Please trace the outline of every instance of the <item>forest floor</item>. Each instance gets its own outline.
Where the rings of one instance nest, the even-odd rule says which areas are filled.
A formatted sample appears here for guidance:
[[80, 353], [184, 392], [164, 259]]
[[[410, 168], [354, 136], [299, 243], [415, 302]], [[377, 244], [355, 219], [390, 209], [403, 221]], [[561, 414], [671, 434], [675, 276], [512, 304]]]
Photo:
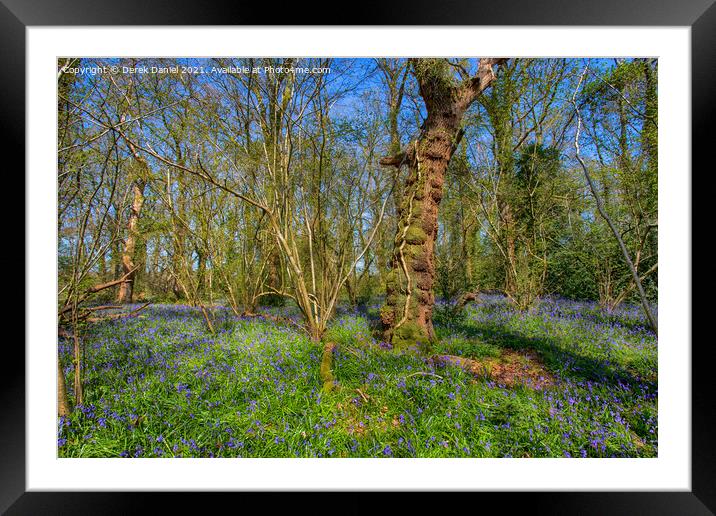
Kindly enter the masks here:
[[[532, 313], [518, 313], [500, 297], [489, 297], [466, 308], [461, 317], [447, 317], [448, 311], [436, 308], [435, 327], [439, 340], [433, 352], [447, 361], [428, 360], [412, 353], [397, 353], [377, 339], [378, 305], [359, 310], [340, 310], [326, 338], [336, 344], [334, 370], [337, 385], [331, 392], [323, 392], [319, 373], [322, 345], [311, 341], [294, 326], [259, 317], [237, 318], [227, 309], [215, 309], [215, 334], [209, 333], [199, 309], [181, 305], [152, 305], [135, 317], [93, 324], [86, 337], [86, 402], [58, 424], [58, 454], [62, 457], [653, 457], [657, 455], [657, 341], [637, 306], [626, 306], [608, 315], [593, 303], [546, 299]], [[60, 340], [60, 352], [72, 398], [71, 343]], [[274, 309], [272, 313], [299, 319], [291, 309]], [[450, 365], [463, 359], [469, 368]]]

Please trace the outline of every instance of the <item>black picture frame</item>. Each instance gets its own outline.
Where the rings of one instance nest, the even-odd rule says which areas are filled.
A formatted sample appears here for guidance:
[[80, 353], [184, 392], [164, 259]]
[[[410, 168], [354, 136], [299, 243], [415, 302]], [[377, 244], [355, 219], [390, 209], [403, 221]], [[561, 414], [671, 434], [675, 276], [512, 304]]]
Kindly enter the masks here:
[[[18, 156], [21, 160], [12, 168], [4, 161], [5, 178], [19, 180], [18, 170], [24, 170], [26, 61], [25, 30], [28, 26], [57, 25], [268, 25], [296, 24], [301, 19], [312, 25], [507, 25], [612, 26], [691, 26], [692, 113], [692, 168], [708, 163], [716, 137], [713, 89], [716, 77], [716, 7], [713, 0], [556, 0], [448, 1], [402, 0], [390, 2], [370, 0], [348, 7], [320, 8], [297, 2], [278, 7], [270, 2], [237, 2], [198, 0], [124, 0], [116, 3], [105, 0], [0, 0], [0, 52], [3, 69], [0, 92], [3, 157]], [[688, 492], [591, 492], [469, 493], [476, 507], [487, 507], [487, 501], [498, 501], [503, 510], [523, 505], [531, 511], [561, 514], [716, 514], [716, 447], [713, 443], [711, 427], [716, 411], [716, 396], [709, 357], [712, 339], [692, 340], [692, 490]], [[0, 510], [10, 514], [101, 514], [146, 512], [153, 502], [161, 504], [162, 512], [198, 507], [219, 509], [224, 502], [235, 503], [240, 496], [242, 508], [255, 496], [265, 511], [266, 493], [227, 493], [25, 492], [25, 350], [17, 344], [12, 351], [7, 340], [5, 352], [18, 354], [6, 359], [0, 396]], [[313, 511], [363, 512], [377, 508], [370, 494], [355, 492], [339, 501], [346, 510], [337, 510], [330, 497], [313, 506]], [[402, 510], [424, 507], [426, 493], [414, 493], [405, 500]], [[312, 507], [302, 503], [303, 493], [293, 493], [292, 507]], [[13, 252], [13, 261], [25, 250], [18, 245]], [[15, 192], [25, 191], [24, 179]], [[450, 506], [459, 507], [450, 494]], [[33, 272], [25, 267], [25, 278]], [[15, 306], [26, 306], [18, 301]]]

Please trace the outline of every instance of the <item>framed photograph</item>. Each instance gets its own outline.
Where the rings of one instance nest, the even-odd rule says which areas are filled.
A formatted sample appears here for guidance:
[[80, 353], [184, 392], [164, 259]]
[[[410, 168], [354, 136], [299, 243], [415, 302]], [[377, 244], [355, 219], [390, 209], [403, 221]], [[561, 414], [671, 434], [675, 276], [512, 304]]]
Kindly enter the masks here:
[[26, 203], [26, 342], [8, 370], [0, 446], [3, 458], [0, 507], [9, 514], [141, 511], [152, 497], [185, 509], [188, 492], [218, 492], [231, 497], [266, 491], [351, 492], [357, 506], [373, 491], [411, 491], [416, 509], [424, 502], [418, 491], [461, 492], [477, 497], [516, 496], [531, 508], [554, 514], [712, 514], [716, 509], [716, 459], [708, 427], [714, 413], [706, 343], [692, 339], [692, 166], [713, 140], [711, 92], [716, 11], [709, 1], [588, 3], [453, 3], [448, 11], [437, 5], [376, 6], [351, 19], [306, 19], [305, 6], [288, 8], [284, 26], [268, 6], [249, 6], [236, 16], [221, 3], [160, 5], [2, 0], [3, 96], [6, 155], [24, 156]]

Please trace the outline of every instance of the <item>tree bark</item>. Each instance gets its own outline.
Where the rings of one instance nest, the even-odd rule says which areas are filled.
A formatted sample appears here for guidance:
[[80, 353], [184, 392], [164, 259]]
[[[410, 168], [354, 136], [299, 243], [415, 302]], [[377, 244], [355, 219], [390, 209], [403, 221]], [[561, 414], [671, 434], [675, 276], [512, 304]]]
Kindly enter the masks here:
[[205, 253], [201, 250], [197, 248], [195, 251], [197, 255], [197, 286], [196, 291], [197, 295], [197, 299], [201, 299], [205, 291], [206, 273], [206, 258]]
[[101, 281], [107, 281], [108, 276], [107, 273], [107, 266], [106, 253], [102, 252], [99, 256], [98, 261], [98, 276]]
[[505, 291], [509, 297], [515, 298], [518, 293], [518, 288], [517, 279], [515, 273], [517, 265], [516, 252], [515, 224], [511, 206], [509, 202], [500, 199], [500, 214], [505, 241], [505, 248], [506, 258], [504, 266], [505, 270]]
[[133, 299], [134, 283], [136, 275], [136, 269], [134, 264], [137, 241], [139, 237], [138, 223], [144, 201], [144, 193], [146, 182], [142, 179], [136, 179], [133, 184], [133, 199], [130, 216], [128, 222], [128, 233], [123, 251], [121, 260], [122, 264], [122, 272], [126, 277], [125, 281], [121, 283], [117, 300], [120, 303], [131, 303]]
[[66, 383], [64, 373], [58, 355], [57, 369], [58, 373], [57, 380], [57, 404], [58, 416], [68, 416], [70, 413], [70, 408], [67, 396]]
[[335, 377], [333, 371], [333, 356], [336, 346], [336, 344], [332, 342], [328, 342], [324, 345], [320, 368], [320, 376], [323, 383], [322, 391], [329, 392], [335, 388]]
[[463, 134], [460, 126], [463, 115], [469, 106], [495, 78], [491, 65], [501, 63], [503, 59], [481, 59], [477, 76], [464, 80], [458, 85], [440, 69], [440, 61], [418, 59], [411, 61], [428, 113], [419, 138], [409, 144], [405, 151], [380, 160], [382, 166], [409, 167], [398, 212], [398, 222], [394, 248], [386, 283], [386, 301], [381, 310], [381, 318], [384, 325], [386, 339], [397, 349], [416, 348], [423, 352], [428, 351], [435, 336], [432, 321], [433, 308], [435, 299], [433, 289], [435, 278], [435, 243], [438, 225], [438, 208], [443, 195], [444, 176], [451, 158]]
[[73, 349], [74, 357], [74, 383], [73, 385], [75, 393], [75, 401], [76, 405], [82, 405], [84, 400], [83, 396], [82, 373], [82, 355], [81, 344], [78, 336], [77, 335], [77, 329], [75, 324], [73, 331], [73, 337], [74, 345]]

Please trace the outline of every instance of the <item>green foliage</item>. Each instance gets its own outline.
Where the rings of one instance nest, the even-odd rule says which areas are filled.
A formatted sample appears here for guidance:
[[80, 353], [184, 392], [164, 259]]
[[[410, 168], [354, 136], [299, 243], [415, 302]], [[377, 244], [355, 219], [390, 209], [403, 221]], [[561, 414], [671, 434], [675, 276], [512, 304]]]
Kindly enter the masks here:
[[547, 290], [556, 294], [570, 299], [583, 300], [598, 299], [599, 295], [595, 270], [584, 258], [584, 249], [579, 246], [579, 242], [570, 241], [566, 245], [556, 251], [552, 256], [546, 284]]
[[463, 309], [456, 309], [454, 304], [450, 302], [443, 302], [435, 306], [433, 310], [433, 321], [435, 326], [443, 328], [452, 329], [459, 328], [467, 319], [467, 312]]
[[[394, 248], [400, 211], [395, 204], [407, 206], [412, 196], [404, 195], [408, 167], [381, 169], [380, 157], [414, 144], [428, 107], [420, 103], [420, 88], [434, 90], [427, 97], [449, 101], [463, 82], [478, 69], [476, 58], [385, 59], [378, 62], [378, 77], [359, 87], [376, 65], [373, 60], [200, 59], [195, 65], [279, 66], [294, 63], [331, 65], [331, 75], [254, 74], [240, 81], [226, 73], [206, 83], [198, 75], [86, 76], [65, 73], [58, 76], [58, 288], [66, 296], [75, 275], [82, 275], [80, 288], [117, 278], [119, 253], [126, 238], [132, 180], [147, 181], [146, 198], [138, 224], [136, 292], [164, 302], [185, 296], [208, 304], [222, 298], [238, 310], [255, 311], [259, 306], [284, 307], [287, 298], [274, 291], [296, 294], [296, 281], [304, 281], [317, 299], [329, 298], [330, 287], [359, 253], [384, 199], [391, 195], [382, 224], [359, 266], [338, 296], [360, 307], [402, 278], [385, 277]], [[492, 84], [462, 117], [461, 140], [450, 161], [444, 180], [435, 248], [435, 295], [448, 300], [478, 288], [506, 290], [520, 307], [525, 309], [547, 294], [600, 300], [605, 307], [633, 300], [628, 272], [572, 158], [573, 112], [570, 99], [584, 65], [584, 60], [519, 58], [501, 65]], [[593, 59], [578, 99], [583, 117], [583, 154], [632, 257], [640, 256], [639, 271], [651, 300], [658, 297], [658, 169], [658, 62], [654, 58]], [[423, 261], [425, 231], [415, 224], [408, 229], [404, 254]], [[104, 120], [125, 120], [125, 138], [89, 123], [77, 104]], [[285, 247], [277, 246], [276, 228], [282, 228], [303, 278], [291, 274]], [[172, 59], [141, 58], [114, 60], [121, 64], [171, 65]], [[111, 60], [101, 58], [72, 61], [73, 66], [116, 64]], [[246, 198], [270, 204], [278, 225]], [[161, 154], [162, 160], [140, 150], [137, 158], [126, 140]], [[412, 216], [417, 219], [424, 208], [422, 200], [412, 197]], [[109, 301], [117, 289], [108, 289], [91, 301]], [[181, 167], [208, 173], [217, 183], [204, 180]], [[88, 221], [86, 234], [80, 235], [83, 219]]]
[[532, 190], [537, 187], [543, 182], [548, 182], [559, 178], [559, 174], [561, 169], [561, 158], [560, 151], [554, 147], [545, 147], [544, 145], [530, 144], [526, 146], [517, 154], [516, 161], [517, 168], [516, 173], [516, 179], [521, 188], [525, 190]]
[[434, 58], [421, 58], [413, 60], [413, 69], [416, 76], [423, 83], [436, 90], [451, 88], [454, 84], [452, 69], [446, 59]]
[[618, 65], [608, 71], [604, 74], [600, 74], [592, 80], [586, 83], [583, 90], [582, 95], [592, 106], [596, 106], [602, 103], [616, 100], [622, 91], [635, 86], [643, 77], [643, 68], [641, 62], [637, 60], [621, 60]]

